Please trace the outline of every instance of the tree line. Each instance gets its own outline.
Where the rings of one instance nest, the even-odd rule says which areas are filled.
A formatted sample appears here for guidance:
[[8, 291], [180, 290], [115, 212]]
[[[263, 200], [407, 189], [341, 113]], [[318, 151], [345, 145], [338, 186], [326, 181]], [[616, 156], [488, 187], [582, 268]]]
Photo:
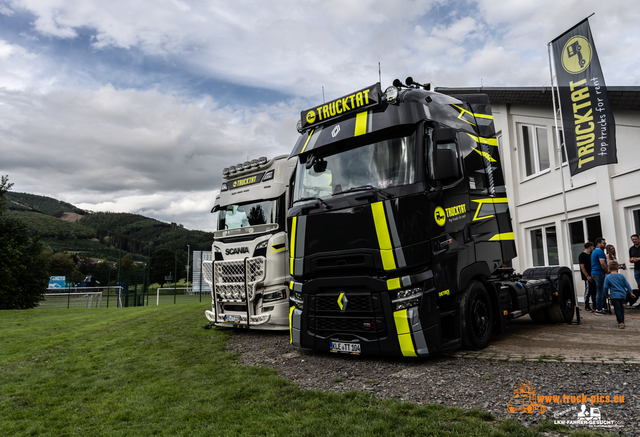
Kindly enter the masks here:
[[[186, 230], [177, 226], [166, 225], [161, 222], [132, 214], [115, 218], [109, 213], [95, 213], [97, 218], [92, 218], [93, 224], [100, 223], [100, 227], [110, 224], [118, 225], [134, 234], [139, 230], [151, 226], [156, 227], [156, 222], [169, 228], [162, 236], [168, 243], [144, 245], [135, 238], [128, 238], [126, 232], [122, 236], [115, 233], [111, 236], [107, 230], [100, 238], [109, 244], [121, 244], [127, 247], [134, 247], [141, 252], [151, 253], [148, 264], [137, 266], [131, 253], [126, 253], [113, 265], [107, 260], [96, 261], [87, 255], [77, 255], [60, 252], [56, 253], [41, 241], [41, 236], [36, 232], [20, 217], [7, 213], [7, 194], [13, 185], [4, 174], [0, 179], [0, 263], [0, 309], [25, 309], [37, 306], [47, 288], [50, 276], [66, 276], [68, 281], [76, 283], [81, 282], [89, 275], [93, 276], [102, 284], [114, 285], [118, 280], [163, 284], [166, 276], [170, 275], [177, 280], [187, 277], [185, 265], [187, 260], [186, 245], [190, 244], [192, 250], [210, 250], [212, 237], [210, 233], [197, 231], [196, 236], [185, 234]], [[139, 222], [143, 222], [138, 226], [134, 225]], [[83, 224], [87, 228], [94, 227]]]

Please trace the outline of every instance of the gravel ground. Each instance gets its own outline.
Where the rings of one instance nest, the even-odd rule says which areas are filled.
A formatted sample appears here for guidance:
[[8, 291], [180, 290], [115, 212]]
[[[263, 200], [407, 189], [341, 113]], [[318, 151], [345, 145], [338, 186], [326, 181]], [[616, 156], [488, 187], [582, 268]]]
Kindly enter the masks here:
[[[465, 408], [479, 408], [501, 418], [510, 418], [522, 421], [525, 427], [543, 420], [577, 420], [582, 403], [546, 403], [546, 414], [508, 413], [507, 406], [516, 386], [526, 379], [536, 390], [537, 395], [624, 395], [624, 404], [599, 403], [603, 421], [613, 421], [620, 426], [610, 429], [585, 425], [574, 425], [569, 427], [583, 429], [597, 429], [627, 435], [640, 436], [640, 424], [637, 407], [640, 403], [640, 366], [629, 364], [593, 364], [527, 361], [517, 362], [486, 359], [481, 355], [473, 358], [459, 358], [448, 355], [425, 359], [390, 359], [361, 356], [338, 355], [298, 348], [290, 345], [288, 332], [266, 332], [238, 330], [228, 343], [230, 350], [240, 353], [240, 361], [246, 365], [258, 365], [275, 369], [284, 377], [302, 388], [336, 392], [359, 391], [372, 394], [381, 399], [393, 398], [422, 405], [434, 403]], [[591, 405], [587, 402], [587, 411]]]

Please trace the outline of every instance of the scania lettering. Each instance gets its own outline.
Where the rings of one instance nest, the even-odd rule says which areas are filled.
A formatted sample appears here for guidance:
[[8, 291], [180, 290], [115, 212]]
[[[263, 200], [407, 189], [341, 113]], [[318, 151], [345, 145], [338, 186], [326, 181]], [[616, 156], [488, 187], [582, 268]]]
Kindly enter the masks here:
[[295, 160], [288, 161], [286, 154], [270, 160], [262, 158], [223, 169], [223, 181], [220, 194], [216, 198], [212, 212], [217, 212], [217, 227], [214, 236], [212, 260], [203, 262], [204, 279], [212, 289], [212, 309], [205, 312], [207, 319], [218, 326], [251, 328], [269, 330], [288, 330], [289, 288], [288, 258], [286, 224], [286, 206], [289, 201], [288, 188]]
[[[490, 103], [486, 95], [446, 96], [407, 78], [406, 85], [397, 80], [383, 94], [379, 83], [366, 88], [369, 105], [351, 105], [353, 93], [302, 113], [298, 126], [300, 136], [290, 156], [297, 159], [288, 214], [289, 233], [290, 342], [297, 346], [339, 353], [397, 356], [425, 356], [460, 348], [481, 349], [487, 346], [493, 333], [506, 333], [509, 320], [528, 314], [539, 322], [570, 322], [573, 318], [575, 303], [572, 273], [567, 267], [532, 268], [519, 275], [506, 265], [517, 255]], [[335, 111], [324, 112], [323, 106], [336, 107]]]

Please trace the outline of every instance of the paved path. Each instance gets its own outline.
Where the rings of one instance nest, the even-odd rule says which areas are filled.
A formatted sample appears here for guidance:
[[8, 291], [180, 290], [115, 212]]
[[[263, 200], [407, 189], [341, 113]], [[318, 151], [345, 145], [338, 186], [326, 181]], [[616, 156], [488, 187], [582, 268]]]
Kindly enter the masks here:
[[640, 364], [640, 309], [625, 307], [625, 329], [618, 329], [615, 315], [598, 315], [581, 311], [581, 325], [542, 325], [536, 324], [527, 316], [510, 321], [508, 334], [494, 336], [489, 346], [481, 351], [456, 351], [450, 355], [458, 357], [507, 361], [560, 361], [568, 363], [577, 363]]

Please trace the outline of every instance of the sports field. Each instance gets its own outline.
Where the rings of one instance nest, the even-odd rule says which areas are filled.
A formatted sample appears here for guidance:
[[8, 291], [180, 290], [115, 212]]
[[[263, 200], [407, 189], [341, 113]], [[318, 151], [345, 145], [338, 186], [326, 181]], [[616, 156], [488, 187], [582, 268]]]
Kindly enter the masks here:
[[496, 435], [534, 436], [538, 434], [514, 421], [496, 421], [487, 413], [435, 406], [421, 407], [397, 401], [380, 401], [369, 395], [357, 393], [338, 394], [302, 390], [265, 368], [240, 366], [233, 353], [225, 351], [225, 340], [234, 332], [226, 329], [202, 329], [209, 304], [203, 303], [130, 308], [0, 311], [0, 436], [98, 436], [193, 435], [197, 436], [256, 435], [310, 436], [389, 435]]

